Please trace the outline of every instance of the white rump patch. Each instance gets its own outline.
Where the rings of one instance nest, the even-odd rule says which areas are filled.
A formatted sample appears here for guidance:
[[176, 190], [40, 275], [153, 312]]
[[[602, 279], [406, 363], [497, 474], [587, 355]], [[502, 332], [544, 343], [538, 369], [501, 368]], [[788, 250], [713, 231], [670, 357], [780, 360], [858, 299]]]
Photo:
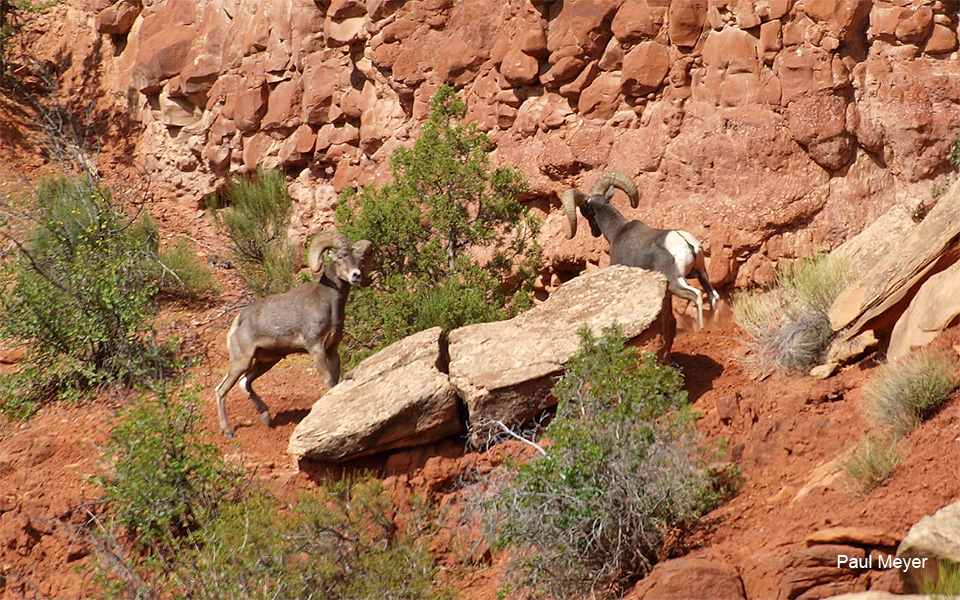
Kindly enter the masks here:
[[668, 232], [664, 239], [664, 244], [666, 248], [674, 258], [680, 277], [686, 277], [694, 263], [695, 256], [699, 249], [699, 245], [696, 239], [689, 233], [682, 231], [673, 230]]

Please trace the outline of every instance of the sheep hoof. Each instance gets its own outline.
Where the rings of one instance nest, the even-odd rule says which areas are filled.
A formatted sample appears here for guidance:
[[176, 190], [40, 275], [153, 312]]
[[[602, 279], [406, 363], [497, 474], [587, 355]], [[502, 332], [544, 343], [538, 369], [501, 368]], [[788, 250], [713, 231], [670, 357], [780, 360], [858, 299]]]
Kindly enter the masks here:
[[232, 430], [222, 430], [222, 434], [227, 438], [228, 438], [232, 439], [237, 437], [236, 436], [235, 431], [231, 429]]
[[271, 418], [269, 412], [270, 411], [264, 411], [260, 413], [260, 418], [263, 423], [268, 426], [272, 425], [271, 424]]

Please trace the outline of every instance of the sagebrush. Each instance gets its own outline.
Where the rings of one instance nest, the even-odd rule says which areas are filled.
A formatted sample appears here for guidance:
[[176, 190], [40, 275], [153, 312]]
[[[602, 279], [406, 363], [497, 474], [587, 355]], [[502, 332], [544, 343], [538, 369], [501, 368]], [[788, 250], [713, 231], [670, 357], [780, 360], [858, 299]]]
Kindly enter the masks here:
[[213, 516], [222, 503], [237, 499], [242, 471], [225, 460], [222, 453], [201, 428], [200, 391], [188, 388], [176, 390], [161, 386], [156, 393], [146, 395], [125, 411], [111, 433], [105, 453], [105, 474], [96, 479], [103, 491], [109, 514], [115, 525], [147, 546], [175, 545], [171, 540], [197, 529]]
[[841, 462], [842, 467], [850, 479], [853, 491], [859, 495], [866, 495], [888, 479], [903, 457], [897, 439], [882, 433], [869, 433], [862, 438]]
[[[27, 348], [20, 372], [0, 379], [5, 412], [26, 415], [39, 403], [50, 398], [77, 397], [109, 385], [127, 386], [156, 379], [177, 368], [179, 361], [174, 345], [158, 343], [150, 327], [159, 305], [155, 302], [162, 264], [158, 255], [155, 224], [140, 207], [128, 203], [89, 175], [79, 178], [63, 175], [40, 180], [33, 201], [3, 205], [5, 219], [0, 225], [0, 234], [10, 242], [14, 251], [0, 266], [0, 285], [6, 292], [0, 296], [0, 337]], [[11, 397], [16, 405], [9, 408]]]

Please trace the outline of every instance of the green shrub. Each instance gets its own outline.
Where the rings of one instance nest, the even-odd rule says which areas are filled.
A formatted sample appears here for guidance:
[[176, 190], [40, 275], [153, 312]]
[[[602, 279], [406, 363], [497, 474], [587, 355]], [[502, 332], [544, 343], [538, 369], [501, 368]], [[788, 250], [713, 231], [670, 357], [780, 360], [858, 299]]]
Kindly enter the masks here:
[[181, 239], [176, 245], [159, 250], [158, 258], [160, 290], [173, 297], [182, 298], [189, 301], [195, 301], [207, 296], [217, 294], [219, 289], [213, 274], [197, 259], [194, 249], [188, 241]]
[[33, 405], [53, 397], [76, 397], [107, 384], [127, 385], [156, 378], [158, 373], [177, 365], [173, 348], [158, 346], [149, 330], [157, 308], [153, 300], [158, 289], [156, 243], [150, 223], [127, 214], [120, 200], [114, 198], [108, 189], [89, 179], [77, 180], [62, 176], [40, 181], [34, 204], [27, 210], [27, 218], [3, 223], [2, 234], [17, 246], [18, 256], [0, 265], [0, 287], [6, 291], [0, 298], [0, 336], [28, 347], [24, 369], [15, 376], [2, 378], [4, 394], [16, 394], [21, 407]]
[[206, 201], [212, 206], [218, 224], [230, 236], [232, 254], [248, 287], [258, 296], [284, 292], [295, 284], [295, 255], [287, 235], [291, 217], [292, 200], [287, 190], [284, 176], [281, 172], [259, 169], [254, 177], [235, 176], [229, 179], [220, 199], [210, 196]]
[[[126, 556], [122, 563], [102, 564], [107, 570], [103, 580], [113, 585], [113, 598], [171, 597], [204, 600], [242, 599], [247, 600], [333, 598], [348, 600], [445, 600], [451, 595], [434, 581], [438, 568], [426, 548], [431, 530], [424, 524], [430, 519], [423, 505], [415, 502], [395, 506], [378, 481], [364, 478], [358, 481], [340, 481], [327, 484], [292, 504], [276, 499], [261, 489], [247, 489], [242, 502], [224, 502], [187, 537], [179, 538], [179, 545], [147, 561], [138, 556]], [[403, 522], [396, 517], [401, 510], [407, 516]]]
[[841, 461], [842, 466], [852, 482], [852, 488], [857, 494], [866, 495], [888, 479], [902, 458], [897, 439], [893, 438], [888, 435], [868, 434], [861, 439], [848, 456]]
[[515, 469], [515, 477], [501, 489], [495, 501], [501, 543], [514, 548], [513, 574], [519, 584], [529, 587], [532, 593], [560, 599], [614, 595], [648, 573], [664, 549], [668, 537], [687, 531], [704, 511], [717, 504], [717, 489], [695, 457], [700, 454], [679, 372], [656, 363], [651, 354], [637, 360], [635, 349], [626, 346], [617, 329], [608, 329], [598, 341], [585, 327], [581, 332], [581, 350], [568, 362], [565, 375], [553, 390], [559, 402], [556, 417], [547, 428], [545, 454]]
[[176, 391], [162, 388], [155, 394], [145, 395], [138, 404], [126, 410], [111, 433], [106, 452], [108, 472], [97, 480], [108, 504], [108, 513], [120, 528], [150, 547], [154, 545], [169, 546], [174, 539], [200, 527], [239, 489], [241, 471], [225, 461], [217, 445], [205, 440], [201, 422], [199, 391]]
[[776, 370], [787, 373], [804, 372], [821, 363], [834, 336], [828, 315], [832, 303], [842, 290], [846, 279], [846, 264], [825, 254], [796, 262], [789, 271], [778, 271], [775, 288], [764, 293], [753, 291], [737, 294], [734, 299], [734, 313], [737, 323], [752, 340], [758, 368], [765, 372]]
[[336, 215], [342, 232], [352, 240], [367, 239], [373, 241], [373, 286], [351, 292], [343, 345], [349, 363], [382, 346], [417, 331], [439, 325], [449, 329], [470, 323], [502, 319], [532, 305], [532, 284], [540, 265], [541, 251], [535, 240], [540, 225], [516, 199], [528, 190], [522, 173], [511, 168], [490, 169], [489, 156], [494, 143], [473, 124], [460, 123], [466, 109], [451, 86], [443, 85], [430, 100], [431, 114], [412, 148], [397, 148], [391, 159], [394, 183], [343, 192]]
[[956, 361], [948, 355], [929, 351], [918, 351], [896, 361], [883, 365], [872, 375], [863, 388], [864, 409], [875, 425], [888, 430], [895, 436], [904, 436], [914, 430], [921, 422], [934, 414], [946, 400], [957, 384], [956, 371]]

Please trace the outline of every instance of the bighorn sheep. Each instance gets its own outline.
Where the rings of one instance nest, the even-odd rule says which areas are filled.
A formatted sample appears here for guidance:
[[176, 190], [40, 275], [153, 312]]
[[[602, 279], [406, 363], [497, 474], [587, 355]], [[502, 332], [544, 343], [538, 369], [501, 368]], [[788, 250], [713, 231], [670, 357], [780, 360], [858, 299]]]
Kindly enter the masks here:
[[628, 221], [610, 203], [616, 189], [620, 189], [628, 195], [632, 207], [636, 208], [639, 200], [637, 189], [628, 176], [619, 172], [610, 172], [600, 177], [587, 196], [575, 187], [566, 191], [560, 198], [570, 225], [566, 237], [571, 239], [577, 231], [577, 207], [587, 220], [594, 237], [604, 236], [610, 244], [611, 264], [620, 264], [658, 271], [666, 275], [671, 293], [696, 303], [699, 328], [703, 328], [703, 309], [701, 292], [684, 281], [684, 278], [696, 276], [707, 294], [711, 309], [715, 309], [719, 295], [708, 280], [701, 245], [693, 235], [684, 231], [651, 228], [639, 220]]
[[[351, 245], [341, 234], [323, 231], [312, 239], [307, 254], [307, 264], [311, 270], [322, 275], [317, 281], [300, 285], [284, 293], [267, 296], [248, 305], [236, 316], [228, 332], [229, 371], [216, 389], [220, 428], [225, 437], [235, 437], [235, 432], [228, 422], [225, 407], [225, 396], [238, 381], [256, 406], [264, 423], [270, 425], [269, 409], [252, 388], [252, 383], [288, 354], [309, 352], [329, 389], [339, 382], [341, 361], [337, 350], [343, 334], [345, 304], [352, 285], [360, 283], [368, 272], [372, 255], [372, 243], [365, 239]], [[324, 269], [323, 254], [332, 247], [337, 251], [333, 259]]]

